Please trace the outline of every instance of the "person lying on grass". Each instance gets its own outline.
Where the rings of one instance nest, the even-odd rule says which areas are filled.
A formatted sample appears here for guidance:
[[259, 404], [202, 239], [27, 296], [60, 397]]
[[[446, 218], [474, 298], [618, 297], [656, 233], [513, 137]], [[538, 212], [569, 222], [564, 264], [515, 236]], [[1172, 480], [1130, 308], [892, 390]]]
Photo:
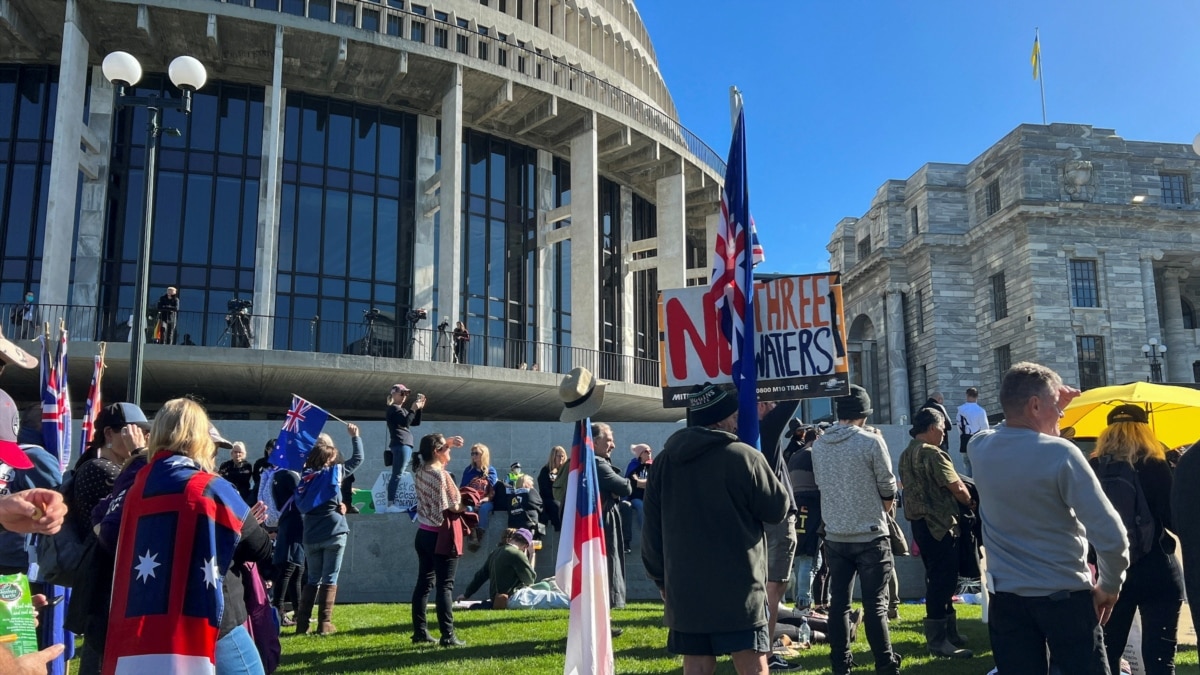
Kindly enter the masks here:
[[507, 605], [508, 597], [518, 589], [530, 586], [535, 582], [536, 576], [530, 562], [533, 550], [533, 534], [527, 529], [508, 528], [504, 534], [500, 543], [477, 572], [464, 593], [457, 600], [464, 601], [480, 589], [486, 580], [489, 584], [489, 599], [475, 606], [474, 609], [504, 609]]

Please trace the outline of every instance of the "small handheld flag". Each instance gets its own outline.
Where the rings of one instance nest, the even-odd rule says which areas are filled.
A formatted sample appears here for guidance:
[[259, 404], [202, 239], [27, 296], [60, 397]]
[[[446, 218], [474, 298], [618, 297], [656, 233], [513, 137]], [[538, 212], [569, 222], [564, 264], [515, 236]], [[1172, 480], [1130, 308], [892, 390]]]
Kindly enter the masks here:
[[327, 411], [298, 396], [293, 395], [292, 407], [287, 411], [284, 423], [270, 459], [272, 464], [298, 472], [302, 470], [305, 461], [324, 425], [330, 415]]

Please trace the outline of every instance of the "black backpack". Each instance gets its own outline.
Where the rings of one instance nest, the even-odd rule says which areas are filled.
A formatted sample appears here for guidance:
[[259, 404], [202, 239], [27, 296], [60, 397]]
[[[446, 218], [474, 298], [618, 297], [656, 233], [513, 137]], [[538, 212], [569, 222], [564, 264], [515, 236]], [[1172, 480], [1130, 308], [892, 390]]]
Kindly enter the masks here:
[[[79, 582], [90, 580], [93, 573], [91, 562], [92, 552], [98, 541], [92, 532], [80, 532], [71, 518], [67, 518], [59, 531], [53, 535], [41, 535], [37, 538], [36, 549], [40, 579], [58, 586], [73, 587]], [[65, 475], [59, 490], [64, 496], [64, 501], [70, 504], [73, 500], [75, 472], [70, 470]]]
[[1105, 494], [1120, 516], [1127, 533], [1131, 565], [1153, 550], [1156, 543], [1155, 530], [1155, 520], [1143, 491], [1138, 474], [1135, 468], [1127, 462], [1107, 455], [1098, 459], [1097, 475]]

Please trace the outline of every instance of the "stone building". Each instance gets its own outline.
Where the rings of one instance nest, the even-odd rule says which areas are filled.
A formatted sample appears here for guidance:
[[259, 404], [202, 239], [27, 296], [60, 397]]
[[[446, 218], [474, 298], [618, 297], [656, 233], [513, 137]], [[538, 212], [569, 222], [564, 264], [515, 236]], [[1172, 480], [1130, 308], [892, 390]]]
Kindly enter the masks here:
[[[380, 411], [382, 393], [397, 378], [439, 400], [439, 410], [482, 419], [551, 419], [557, 416], [556, 374], [584, 364], [611, 382], [613, 415], [632, 421], [674, 417], [659, 404], [656, 292], [706, 278], [706, 229], [716, 222], [724, 160], [679, 123], [650, 39], [633, 0], [4, 0], [0, 5], [0, 304], [5, 317], [28, 289], [36, 292], [40, 323], [66, 320], [81, 356], [108, 340], [108, 397], [123, 392], [131, 318], [138, 257], [147, 151], [145, 108], [124, 107], [99, 66], [106, 54], [120, 49], [138, 57], [147, 73], [127, 94], [179, 96], [164, 74], [173, 57], [192, 54], [208, 67], [208, 83], [195, 93], [190, 117], [166, 105], [162, 123], [180, 133], [161, 137], [149, 276], [149, 305], [170, 285], [180, 288], [179, 342], [145, 349], [145, 400], [151, 411], [165, 397], [192, 392], [229, 414], [286, 409], [292, 391], [320, 391], [331, 407], [350, 415]], [[229, 337], [234, 301], [251, 301], [250, 335]], [[18, 396], [36, 397], [34, 376], [11, 373], [4, 386]], [[463, 320], [472, 337], [461, 354], [451, 349], [449, 328]], [[75, 391], [85, 391], [89, 369], [71, 370]], [[428, 311], [409, 326], [410, 310]]]
[[1056, 369], [1068, 383], [1085, 388], [1148, 379], [1152, 368], [1142, 349], [1152, 338], [1167, 346], [1161, 379], [1181, 383], [1200, 382], [1200, 331], [1195, 330], [1194, 307], [1200, 300], [1200, 204], [1194, 189], [1200, 176], [1200, 159], [1189, 144], [1128, 141], [1111, 130], [1081, 124], [1021, 125], [967, 165], [928, 163], [906, 180], [890, 180], [878, 189], [865, 216], [840, 220], [828, 245], [832, 270], [842, 272], [852, 376], [873, 394], [879, 420], [902, 424], [933, 390], [943, 392], [951, 412], [968, 386], [978, 387], [988, 412], [999, 412], [998, 388], [1002, 373], [1013, 363], [1030, 359]]

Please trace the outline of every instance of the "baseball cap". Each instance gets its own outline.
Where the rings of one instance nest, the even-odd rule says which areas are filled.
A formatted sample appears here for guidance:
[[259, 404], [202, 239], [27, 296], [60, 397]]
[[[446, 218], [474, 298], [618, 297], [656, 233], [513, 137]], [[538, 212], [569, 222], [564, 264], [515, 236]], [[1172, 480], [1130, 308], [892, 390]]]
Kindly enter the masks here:
[[150, 423], [142, 410], [135, 404], [124, 402], [110, 404], [102, 408], [95, 418], [93, 436], [88, 448], [96, 448], [103, 444], [105, 437], [103, 432], [107, 429], [118, 429], [131, 424], [138, 426], [144, 431], [149, 431]]
[[515, 462], [510, 465], [510, 472], [519, 472], [522, 468], [520, 462]]
[[222, 436], [215, 426], [210, 423], [209, 432], [210, 437], [214, 444], [218, 447], [226, 449], [233, 449], [233, 443]]
[[401, 392], [405, 392], [411, 391], [405, 385], [400, 383], [395, 383], [392, 387], [390, 391], [394, 393]]
[[17, 441], [20, 421], [20, 412], [11, 397], [4, 391], [0, 389], [0, 461], [16, 469], [32, 469], [34, 464], [20, 447]]

